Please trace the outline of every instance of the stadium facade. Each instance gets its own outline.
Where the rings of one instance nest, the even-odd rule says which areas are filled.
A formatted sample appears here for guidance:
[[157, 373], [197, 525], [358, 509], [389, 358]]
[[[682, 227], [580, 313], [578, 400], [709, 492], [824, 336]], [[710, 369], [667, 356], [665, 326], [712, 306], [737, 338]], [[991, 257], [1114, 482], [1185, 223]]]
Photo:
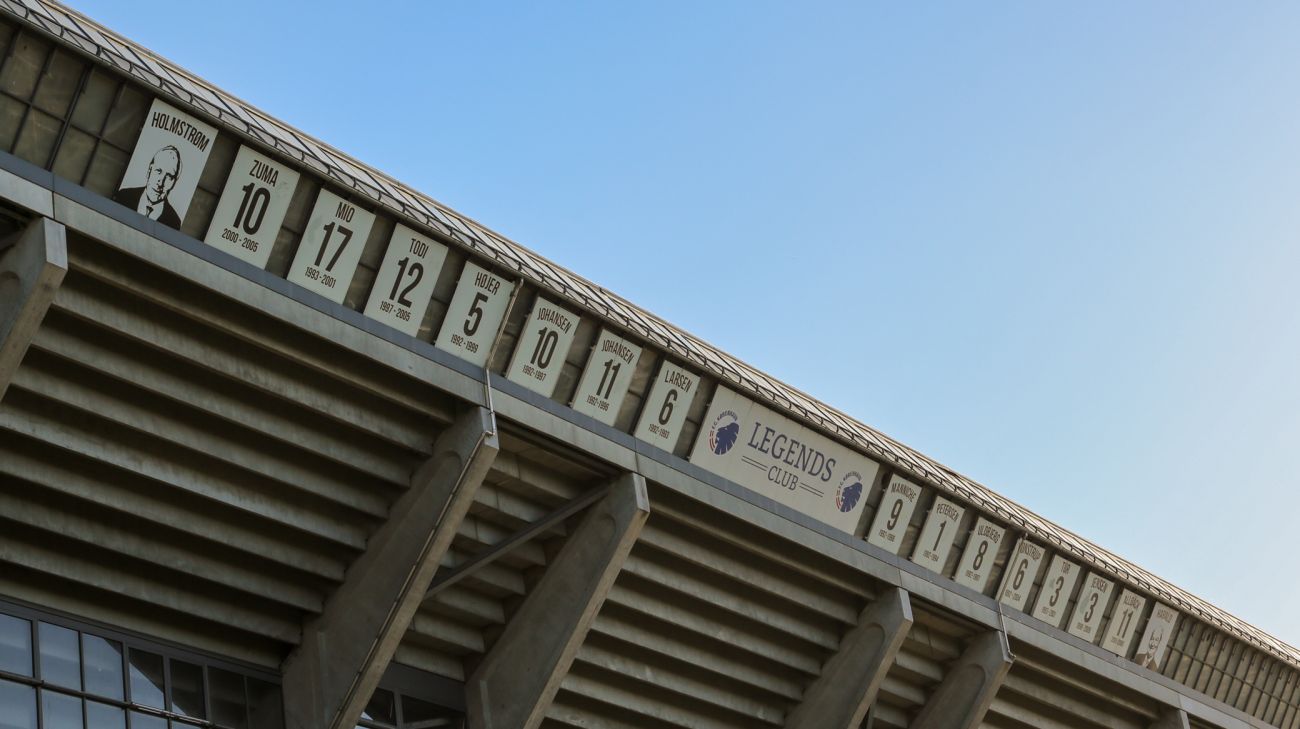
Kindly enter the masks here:
[[1300, 727], [1300, 651], [752, 367], [229, 95], [77, 13], [51, 2], [0, 0], [0, 729], [220, 727], [226, 729], [389, 727], [696, 729], [911, 727]]

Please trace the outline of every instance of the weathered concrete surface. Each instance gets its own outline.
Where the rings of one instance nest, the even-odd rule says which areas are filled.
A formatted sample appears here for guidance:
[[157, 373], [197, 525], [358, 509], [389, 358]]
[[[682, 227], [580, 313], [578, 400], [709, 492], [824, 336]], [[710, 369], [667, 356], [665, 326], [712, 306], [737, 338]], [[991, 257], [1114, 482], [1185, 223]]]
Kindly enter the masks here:
[[68, 269], [66, 231], [63, 225], [46, 217], [33, 219], [14, 241], [0, 242], [0, 401], [4, 395], [22, 359], [30, 345]]
[[1190, 724], [1188, 716], [1186, 712], [1178, 709], [1169, 709], [1159, 719], [1150, 725], [1150, 729], [1190, 729]]
[[630, 472], [616, 479], [606, 497], [592, 506], [557, 555], [466, 684], [468, 729], [534, 729], [541, 723], [593, 621], [650, 513], [644, 478]]
[[913, 622], [910, 601], [906, 592], [898, 588], [891, 588], [863, 610], [856, 625], [843, 639], [836, 654], [826, 663], [821, 674], [804, 693], [801, 704], [787, 718], [786, 729], [859, 729]]
[[304, 625], [302, 643], [283, 664], [286, 719], [288, 729], [350, 729], [354, 727], [395, 652], [500, 446], [488, 410], [476, 407], [463, 414], [435, 441], [433, 455], [412, 474], [411, 487], [393, 504], [388, 521], [370, 538], [365, 551], [348, 570], [344, 584], [326, 601], [324, 612]]
[[982, 633], [973, 640], [955, 663], [911, 724], [911, 729], [973, 729], [979, 725], [1014, 660], [1009, 653], [1006, 635], [996, 630]]

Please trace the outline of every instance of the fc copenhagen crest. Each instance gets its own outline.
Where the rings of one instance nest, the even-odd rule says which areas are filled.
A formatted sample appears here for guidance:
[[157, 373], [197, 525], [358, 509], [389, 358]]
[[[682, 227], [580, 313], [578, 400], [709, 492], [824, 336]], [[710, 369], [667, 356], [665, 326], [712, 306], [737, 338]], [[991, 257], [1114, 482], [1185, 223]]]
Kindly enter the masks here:
[[861, 499], [864, 488], [861, 474], [855, 471], [851, 471], [844, 476], [837, 490], [835, 500], [836, 506], [841, 512], [846, 513], [853, 511]]
[[730, 410], [725, 410], [716, 417], [708, 436], [709, 449], [716, 455], [723, 455], [730, 451], [738, 439], [740, 427], [738, 415]]

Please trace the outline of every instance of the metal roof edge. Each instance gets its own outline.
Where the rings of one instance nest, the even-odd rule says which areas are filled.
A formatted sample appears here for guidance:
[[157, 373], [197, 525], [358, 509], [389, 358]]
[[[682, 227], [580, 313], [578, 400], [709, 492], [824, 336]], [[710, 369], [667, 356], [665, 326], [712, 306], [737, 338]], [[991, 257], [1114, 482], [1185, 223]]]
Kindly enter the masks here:
[[[237, 134], [268, 146], [363, 196], [392, 214], [421, 224], [519, 274], [533, 284], [639, 336], [765, 404], [930, 485], [987, 511], [1109, 576], [1130, 583], [1155, 597], [1300, 669], [1300, 650], [1123, 558], [1062, 527], [815, 398], [722, 351], [640, 307], [331, 146], [280, 122], [276, 118], [55, 0], [0, 0], [0, 9], [147, 84], [161, 94]], [[88, 32], [84, 25], [121, 49], [107, 46]], [[370, 178], [365, 180], [345, 169], [345, 165]], [[796, 401], [807, 402], [810, 407], [795, 407]]]

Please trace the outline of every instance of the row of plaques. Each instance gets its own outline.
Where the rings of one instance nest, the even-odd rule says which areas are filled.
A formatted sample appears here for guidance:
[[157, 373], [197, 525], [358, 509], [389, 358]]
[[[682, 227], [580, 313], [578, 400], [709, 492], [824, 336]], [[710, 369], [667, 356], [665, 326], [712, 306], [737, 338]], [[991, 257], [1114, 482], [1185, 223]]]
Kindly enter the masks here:
[[[150, 218], [177, 229], [185, 216], [218, 130], [155, 99], [115, 199]], [[265, 268], [301, 175], [293, 169], [246, 146], [240, 146], [204, 241], [258, 268]], [[1030, 614], [1078, 637], [1123, 656], [1129, 653], [1147, 598], [1125, 588], [1102, 636], [1098, 631], [1114, 592], [1114, 583], [1055, 554], [1050, 562]], [[287, 279], [339, 304], [348, 291], [376, 216], [322, 187], [289, 269]], [[413, 337], [418, 332], [449, 249], [406, 225], [396, 224], [363, 313]], [[433, 345], [484, 368], [517, 285], [467, 260]], [[506, 373], [508, 379], [550, 398], [581, 318], [539, 296], [521, 331]], [[628, 391], [643, 348], [605, 328], [601, 330], [570, 405], [575, 410], [612, 426]], [[756, 428], [750, 445], [773, 463], [750, 457], [737, 461], [757, 469], [755, 478], [773, 480], [817, 503], [801, 508], [832, 524], [838, 513], [850, 518], [875, 468], [861, 466], [847, 473], [833, 492], [800, 473], [782, 471], [769, 443], [781, 442], [772, 427]], [[671, 452], [699, 385], [700, 377], [664, 359], [648, 394], [632, 435]], [[865, 539], [897, 555], [922, 489], [897, 475], [890, 479]], [[941, 574], [966, 508], [937, 496], [909, 559]], [[952, 579], [982, 594], [1007, 530], [980, 516], [962, 554]], [[1014, 547], [997, 596], [1002, 603], [1024, 612], [1046, 551], [1022, 537]], [[1134, 661], [1155, 670], [1165, 651], [1179, 613], [1158, 602], [1150, 615]], [[701, 436], [692, 461], [725, 454], [738, 435], [716, 428]], [[738, 429], [740, 415], [724, 408], [722, 428]], [[1073, 609], [1067, 614], [1068, 601], [1081, 577], [1083, 582]], [[804, 433], [803, 441], [826, 439]]]
[[[155, 99], [115, 198], [150, 218], [177, 228], [185, 217], [217, 133], [216, 128]], [[300, 179], [297, 171], [249, 147], [240, 146], [203, 242], [264, 270]], [[286, 276], [289, 280], [338, 304], [344, 300], [377, 216], [321, 187]], [[395, 226], [363, 313], [411, 336], [417, 335], [448, 253], [447, 247], [425, 234], [399, 223]], [[462, 271], [434, 346], [484, 368], [518, 285], [468, 260]], [[581, 317], [539, 296], [523, 327], [505, 375], [508, 379], [544, 396], [552, 396]], [[631, 385], [643, 347], [603, 328], [570, 405], [577, 411], [612, 426]], [[632, 434], [671, 452], [699, 385], [699, 376], [664, 359]]]
[[[1104, 631], [1098, 631], [1115, 592], [1115, 583], [1097, 573], [1085, 573], [1080, 566], [1057, 554], [1050, 558], [1033, 606], [1029, 604], [1030, 594], [1047, 553], [1045, 549], [1023, 537], [1017, 540], [1008, 557], [996, 596], [1001, 603], [1039, 619], [1073, 635], [1124, 657], [1129, 654], [1148, 599], [1127, 588], [1121, 590], [1110, 621]], [[872, 523], [865, 536], [867, 542], [898, 555], [910, 521], [922, 494], [921, 487], [895, 474], [888, 481]], [[910, 556], [910, 560], [941, 575], [966, 509], [937, 494]], [[967, 540], [952, 577], [953, 581], [984, 594], [994, 570], [994, 563], [1008, 530], [980, 516]], [[1157, 670], [1170, 640], [1179, 614], [1172, 607], [1156, 602], [1138, 645], [1134, 661], [1150, 670]], [[1079, 582], [1083, 580], [1072, 610], [1067, 608]]]

